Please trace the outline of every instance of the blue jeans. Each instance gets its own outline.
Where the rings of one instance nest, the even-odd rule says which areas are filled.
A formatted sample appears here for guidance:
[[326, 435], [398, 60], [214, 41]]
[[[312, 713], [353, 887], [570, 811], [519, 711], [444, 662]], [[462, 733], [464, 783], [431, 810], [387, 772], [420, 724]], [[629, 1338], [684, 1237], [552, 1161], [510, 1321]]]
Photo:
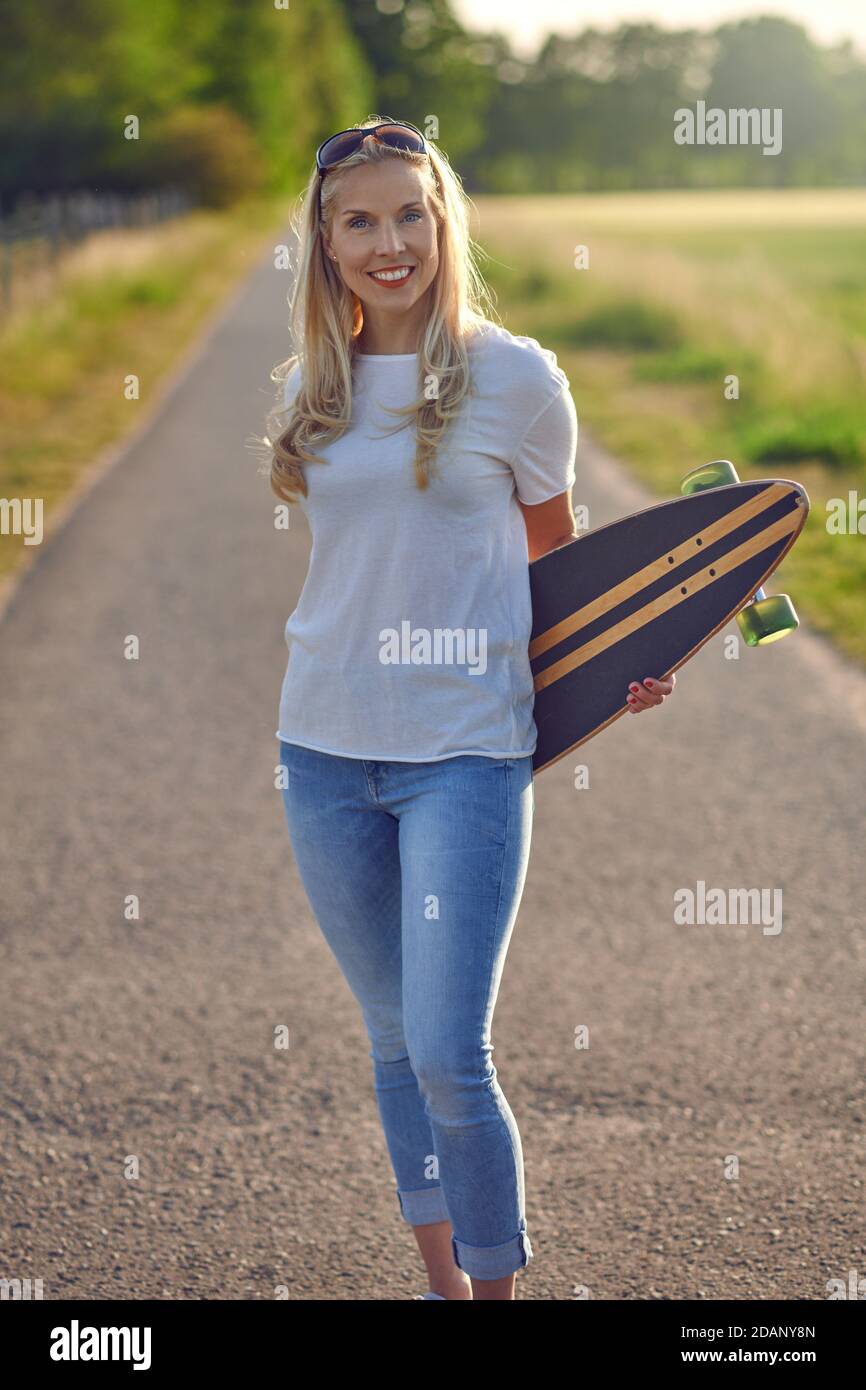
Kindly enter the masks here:
[[509, 758], [463, 755], [432, 762], [371, 761], [329, 754], [280, 740], [280, 761], [288, 770], [282, 796], [293, 855], [315, 918], [359, 1005], [370, 1041], [374, 1086], [403, 1218], [414, 1226], [450, 1220], [454, 1261], [471, 1277], [497, 1280], [526, 1265], [533, 1254], [526, 1231], [522, 1145], [515, 1120], [500, 1086], [492, 1059], [491, 1022], [507, 951], [527, 871], [534, 799], [531, 756]]

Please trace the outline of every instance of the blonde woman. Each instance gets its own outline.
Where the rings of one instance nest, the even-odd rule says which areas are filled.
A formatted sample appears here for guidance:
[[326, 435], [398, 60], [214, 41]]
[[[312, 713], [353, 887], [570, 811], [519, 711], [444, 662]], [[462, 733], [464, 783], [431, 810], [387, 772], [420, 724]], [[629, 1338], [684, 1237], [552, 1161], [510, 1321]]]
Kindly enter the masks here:
[[[312, 911], [361, 1009], [371, 1048], [374, 1087], [403, 1217], [411, 1226], [427, 1271], [429, 1299], [513, 1300], [516, 1274], [533, 1257], [526, 1222], [521, 1139], [492, 1060], [491, 1021], [527, 869], [533, 808], [533, 680], [528, 657], [531, 618], [528, 562], [575, 536], [571, 501], [578, 425], [568, 383], [552, 352], [497, 325], [482, 311], [489, 298], [473, 261], [467, 197], [444, 155], [412, 124], [373, 117], [321, 144], [303, 203], [292, 316], [298, 353], [273, 374], [283, 385], [283, 404], [269, 418], [271, 486], [279, 498], [301, 505], [314, 538], [308, 575], [285, 632], [289, 652], [279, 709], [280, 760], [287, 770], [283, 801], [292, 850]], [[661, 703], [674, 687], [670, 681], [635, 681], [630, 707], [636, 712]]]

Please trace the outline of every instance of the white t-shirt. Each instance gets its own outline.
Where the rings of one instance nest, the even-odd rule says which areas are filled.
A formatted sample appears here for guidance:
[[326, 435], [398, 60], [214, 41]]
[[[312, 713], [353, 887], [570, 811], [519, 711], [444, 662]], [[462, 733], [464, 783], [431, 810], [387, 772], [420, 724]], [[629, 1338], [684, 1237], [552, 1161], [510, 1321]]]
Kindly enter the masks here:
[[[311, 449], [328, 461], [304, 466], [309, 496], [299, 501], [313, 536], [308, 572], [298, 604], [284, 627], [289, 656], [281, 693], [277, 737], [328, 753], [371, 760], [432, 761], [463, 754], [512, 758], [534, 753], [538, 733], [532, 716], [534, 689], [528, 651], [532, 623], [525, 522], [516, 501], [539, 504], [572, 488], [578, 424], [567, 378], [551, 352], [490, 322], [466, 341], [475, 395], [466, 395], [437, 455], [440, 477], [431, 474], [426, 492], [416, 488], [414, 472], [414, 417], [396, 433], [382, 434], [398, 422], [378, 407], [408, 405], [418, 394], [417, 355], [355, 355], [351, 426], [337, 442]], [[300, 379], [297, 362], [285, 382], [285, 405], [293, 401]]]

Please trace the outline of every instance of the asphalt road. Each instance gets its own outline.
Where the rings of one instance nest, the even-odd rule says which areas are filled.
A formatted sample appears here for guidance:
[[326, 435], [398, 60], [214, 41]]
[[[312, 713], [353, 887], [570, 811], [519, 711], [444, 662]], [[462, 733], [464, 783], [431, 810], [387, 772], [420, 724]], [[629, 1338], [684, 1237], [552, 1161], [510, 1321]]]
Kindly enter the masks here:
[[[409, 1228], [401, 1221], [372, 1090], [368, 1046], [358, 1010], [313, 920], [294, 868], [275, 782], [277, 701], [285, 663], [283, 627], [303, 583], [310, 538], [298, 511], [287, 534], [272, 528], [273, 497], [245, 440], [264, 429], [271, 365], [285, 355], [286, 277], [266, 262], [257, 268], [147, 429], [81, 501], [14, 593], [0, 624], [2, 1135], [2, 1277], [42, 1279], [45, 1299], [272, 1299], [283, 1284], [292, 1299], [403, 1300], [426, 1287]], [[539, 777], [529, 877], [504, 976], [494, 1027], [498, 1075], [521, 1128], [526, 1164], [528, 1228], [536, 1258], [518, 1280], [518, 1299], [826, 1299], [828, 1280], [864, 1272], [863, 855], [866, 680], [804, 629], [794, 639], [726, 661], [721, 633], [680, 673], [676, 694], [662, 710], [626, 718]], [[675, 925], [674, 892], [702, 880], [710, 887], [783, 889], [783, 930], [769, 935], [759, 925]], [[583, 435], [574, 497], [596, 526], [650, 500]], [[127, 635], [140, 638], [140, 660], [123, 658]], [[574, 787], [575, 763], [588, 765], [590, 787]], [[140, 919], [125, 916], [128, 895], [138, 895]], [[288, 1050], [273, 1046], [280, 1025], [289, 1028]]]

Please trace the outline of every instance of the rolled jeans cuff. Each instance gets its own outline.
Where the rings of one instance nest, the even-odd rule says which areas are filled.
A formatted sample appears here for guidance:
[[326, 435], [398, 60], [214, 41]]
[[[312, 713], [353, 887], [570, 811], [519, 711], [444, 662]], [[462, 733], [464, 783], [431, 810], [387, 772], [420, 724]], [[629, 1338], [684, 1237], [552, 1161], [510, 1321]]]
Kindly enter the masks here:
[[505, 1277], [526, 1265], [533, 1256], [532, 1247], [525, 1229], [521, 1229], [515, 1237], [500, 1245], [485, 1247], [470, 1246], [452, 1236], [452, 1246], [455, 1263], [471, 1278], [494, 1280]]
[[450, 1220], [441, 1185], [428, 1185], [422, 1189], [402, 1191], [398, 1188], [397, 1193], [402, 1216], [410, 1225], [417, 1226]]

